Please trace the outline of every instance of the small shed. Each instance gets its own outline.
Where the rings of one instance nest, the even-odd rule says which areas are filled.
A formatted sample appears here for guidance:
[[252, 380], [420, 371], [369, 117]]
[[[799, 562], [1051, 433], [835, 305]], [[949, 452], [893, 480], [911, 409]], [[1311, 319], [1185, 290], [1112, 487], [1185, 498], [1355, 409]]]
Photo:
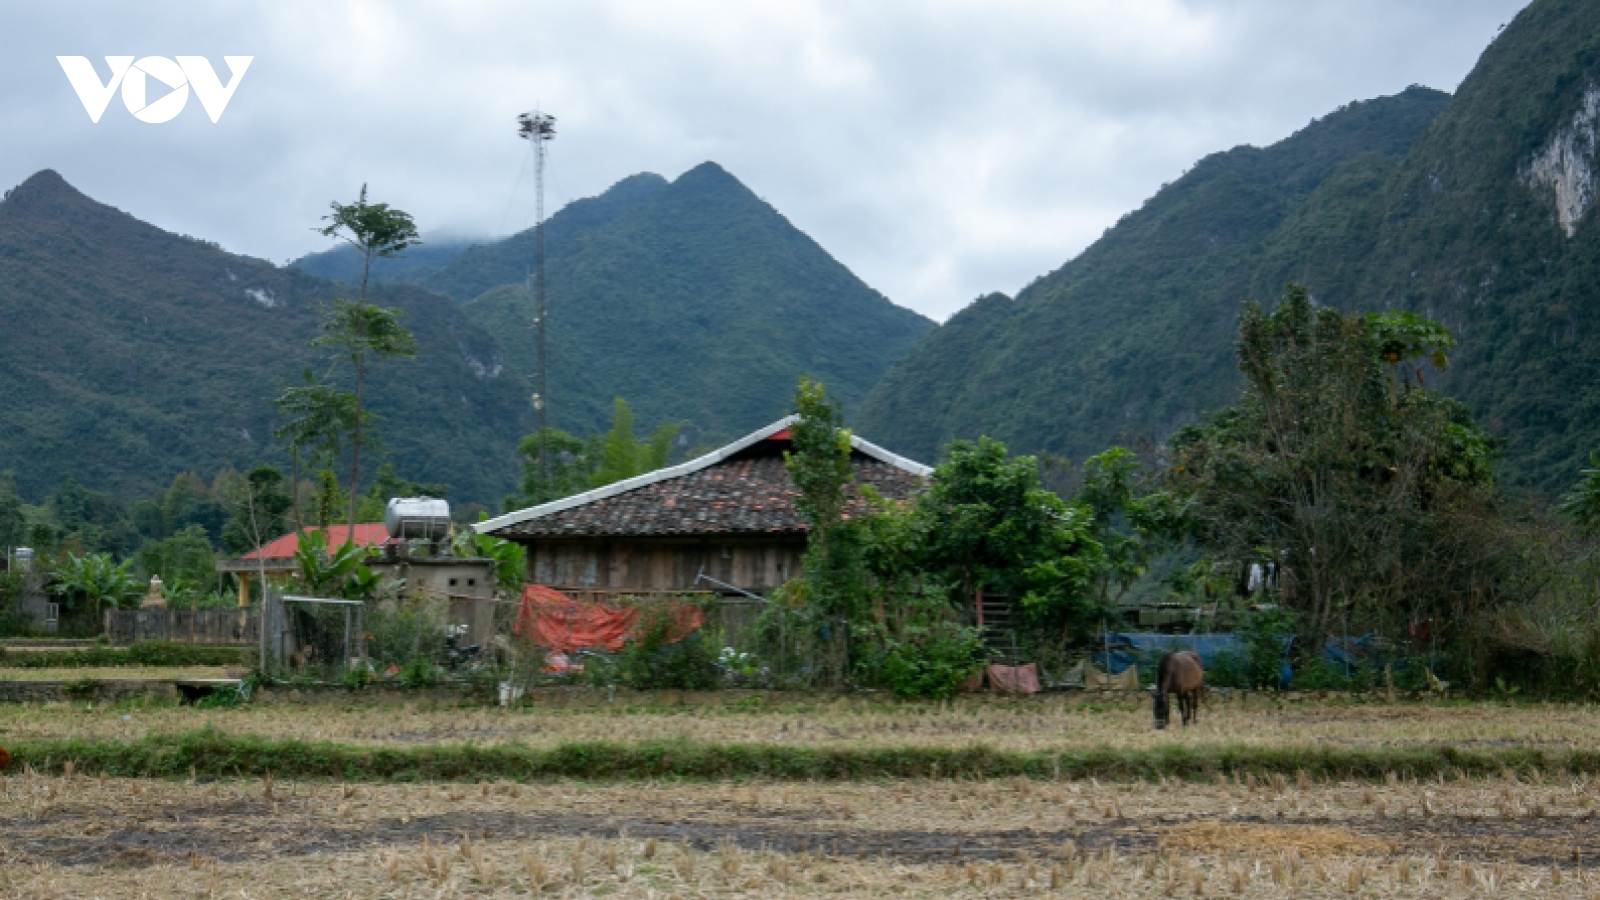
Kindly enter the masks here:
[[[473, 526], [477, 531], [526, 546], [528, 580], [581, 599], [602, 600], [618, 595], [641, 595], [698, 590], [763, 595], [799, 574], [808, 526], [794, 504], [798, 493], [782, 457], [792, 446], [789, 429], [798, 419], [792, 415], [699, 458], [563, 499], [511, 513]], [[904, 499], [922, 487], [931, 468], [852, 436], [852, 464], [857, 484], [870, 485], [886, 497]], [[848, 510], [859, 510], [865, 501], [853, 495]]]

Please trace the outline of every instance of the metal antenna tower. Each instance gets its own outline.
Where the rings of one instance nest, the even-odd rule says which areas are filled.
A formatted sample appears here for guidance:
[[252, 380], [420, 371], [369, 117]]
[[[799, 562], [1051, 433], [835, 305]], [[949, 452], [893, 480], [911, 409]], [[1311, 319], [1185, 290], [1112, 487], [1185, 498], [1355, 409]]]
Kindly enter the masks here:
[[518, 115], [518, 136], [533, 143], [535, 159], [536, 203], [534, 292], [536, 309], [535, 318], [537, 357], [536, 392], [533, 401], [537, 414], [539, 441], [539, 464], [541, 481], [548, 489], [550, 476], [547, 441], [548, 413], [548, 401], [546, 377], [546, 301], [545, 278], [543, 173], [547, 142], [555, 135], [555, 117], [536, 111]]

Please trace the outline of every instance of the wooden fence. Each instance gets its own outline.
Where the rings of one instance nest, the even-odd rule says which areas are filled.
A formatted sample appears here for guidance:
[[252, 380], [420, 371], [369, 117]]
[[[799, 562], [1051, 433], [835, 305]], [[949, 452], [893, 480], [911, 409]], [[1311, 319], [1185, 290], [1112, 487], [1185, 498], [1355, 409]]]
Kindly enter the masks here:
[[259, 641], [259, 617], [254, 610], [227, 609], [176, 610], [166, 609], [110, 610], [105, 612], [105, 631], [112, 646], [124, 646], [137, 642], [157, 641], [190, 644], [255, 646]]

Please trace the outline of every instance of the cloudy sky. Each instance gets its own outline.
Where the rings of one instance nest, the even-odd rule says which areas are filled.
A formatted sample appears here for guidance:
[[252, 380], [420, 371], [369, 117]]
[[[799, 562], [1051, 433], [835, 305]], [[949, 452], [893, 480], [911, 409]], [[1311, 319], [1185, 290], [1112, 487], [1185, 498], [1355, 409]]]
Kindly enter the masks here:
[[[280, 261], [328, 246], [312, 229], [332, 198], [351, 199], [360, 186], [414, 214], [425, 231], [504, 235], [533, 223], [528, 145], [514, 136], [514, 115], [537, 105], [559, 117], [546, 194], [552, 209], [642, 170], [673, 177], [707, 159], [722, 164], [868, 282], [897, 302], [941, 320], [984, 291], [1014, 291], [1074, 256], [1124, 213], [1210, 151], [1278, 140], [1345, 102], [1398, 92], [1413, 82], [1452, 91], [1524, 0], [494, 0], [378, 3], [364, 0], [0, 3], [0, 186], [10, 187], [41, 168], [54, 168], [85, 193], [168, 229], [217, 241], [229, 250]], [[226, 82], [226, 54], [255, 57], [218, 124], [195, 99], [164, 125], [138, 121], [118, 94], [95, 125], [55, 58], [88, 56], [106, 79], [106, 56], [206, 56]], [[151, 103], [166, 89], [147, 78]]]

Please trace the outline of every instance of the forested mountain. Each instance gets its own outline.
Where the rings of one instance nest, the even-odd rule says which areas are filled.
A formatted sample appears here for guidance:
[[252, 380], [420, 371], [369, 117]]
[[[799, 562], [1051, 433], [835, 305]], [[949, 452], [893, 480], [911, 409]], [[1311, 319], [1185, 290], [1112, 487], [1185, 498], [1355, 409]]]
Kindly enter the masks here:
[[1209, 157], [1125, 218], [1080, 256], [1008, 300], [995, 295], [979, 301], [922, 340], [882, 381], [855, 416], [863, 430], [897, 450], [925, 458], [948, 439], [988, 433], [1021, 450], [1047, 450], [1079, 458], [1132, 435], [1156, 438], [1235, 398], [1239, 385], [1230, 348], [1240, 298], [1275, 301], [1289, 279], [1307, 285], [1318, 302], [1353, 309], [1402, 308], [1437, 318], [1454, 330], [1459, 342], [1444, 387], [1467, 402], [1486, 427], [1506, 440], [1505, 482], [1548, 495], [1566, 487], [1600, 433], [1600, 232], [1590, 211], [1600, 159], [1600, 3], [1536, 0], [1487, 49], [1454, 98], [1422, 88], [1345, 107], [1268, 149], [1243, 147]]
[[[464, 302], [500, 285], [522, 282], [533, 268], [535, 257], [535, 230], [530, 228], [503, 240], [473, 248], [462, 254], [450, 265], [422, 280], [425, 285]], [[549, 261], [569, 256], [578, 240], [593, 231], [604, 227], [648, 201], [668, 186], [667, 179], [652, 173], [640, 173], [621, 180], [599, 196], [577, 200], [563, 207], [548, 219], [545, 226], [545, 250]]]
[[[359, 275], [347, 250], [319, 255], [287, 269], [225, 252], [207, 242], [167, 233], [85, 197], [47, 170], [8, 193], [0, 209], [0, 469], [13, 470], [23, 495], [36, 499], [68, 479], [125, 496], [148, 494], [185, 470], [204, 473], [283, 457], [270, 436], [278, 421], [271, 401], [307, 367], [329, 372], [326, 354], [305, 346], [317, 326], [313, 300], [352, 295], [351, 287], [308, 274], [307, 268], [354, 280]], [[703, 435], [733, 435], [786, 413], [799, 375], [818, 377], [845, 402], [859, 400], [893, 360], [933, 323], [877, 294], [723, 170], [708, 163], [671, 182], [651, 174], [628, 177], [602, 196], [572, 203], [548, 222], [552, 423], [577, 434], [601, 430], [617, 396], [629, 399], [645, 427], [668, 421], [691, 423]], [[532, 428], [533, 311], [520, 284], [533, 259], [531, 231], [486, 246], [418, 248], [419, 261], [380, 269], [376, 281], [415, 279], [466, 302], [412, 284], [373, 284], [372, 300], [402, 308], [423, 349], [417, 360], [383, 363], [372, 383], [372, 408], [383, 417], [383, 439], [404, 477], [451, 485], [453, 498], [497, 506], [519, 476], [514, 444]]]
[[[800, 375], [818, 378], [848, 407], [861, 399], [893, 361], [934, 323], [876, 293], [720, 166], [706, 162], [669, 183], [654, 175], [635, 175], [598, 197], [572, 204], [550, 219], [547, 230], [551, 424], [579, 434], [604, 427], [616, 396], [628, 399], [642, 424], [689, 421], [708, 434], [737, 436], [787, 412]], [[536, 367], [533, 301], [523, 282], [533, 263], [532, 232], [525, 232], [500, 243], [471, 249], [421, 282], [463, 300], [468, 319], [501, 339], [511, 366], [526, 374]]]
[[[414, 244], [398, 257], [374, 259], [369, 281], [415, 283], [444, 267], [464, 252], [484, 241], [442, 236], [426, 235], [420, 244]], [[331, 249], [307, 255], [293, 262], [292, 266], [306, 273], [351, 285], [360, 285], [364, 263], [362, 255], [351, 245], [342, 242]]]
[[1456, 332], [1459, 343], [1444, 387], [1468, 403], [1484, 426], [1507, 440], [1506, 481], [1550, 496], [1571, 486], [1588, 452], [1600, 443], [1600, 228], [1592, 211], [1600, 156], [1600, 3], [1537, 0], [1515, 18], [1485, 52], [1450, 104], [1366, 203], [1308, 220], [1264, 260], [1260, 282], [1305, 281], [1325, 302], [1347, 307], [1410, 309], [1438, 319]]
[[[224, 251], [209, 243], [171, 234], [87, 198], [52, 171], [42, 171], [7, 193], [0, 205], [0, 470], [12, 470], [23, 494], [37, 499], [70, 477], [91, 488], [141, 496], [168, 485], [180, 471], [211, 472], [282, 457], [271, 438], [277, 419], [271, 400], [306, 367], [327, 371], [326, 353], [305, 346], [317, 327], [313, 300], [350, 294], [348, 287]], [[422, 348], [417, 359], [383, 364], [369, 383], [373, 409], [384, 418], [383, 437], [399, 469], [414, 478], [449, 484], [454, 497], [494, 504], [516, 481], [514, 442], [531, 427], [527, 383], [504, 367], [498, 342], [465, 319], [450, 299], [415, 287], [385, 286], [373, 293], [376, 302], [401, 307]]]
[[1307, 209], [1329, 204], [1392, 166], [1448, 102], [1448, 94], [1414, 87], [1399, 95], [1351, 105], [1264, 149], [1246, 146], [1209, 156], [1122, 220], [1082, 255], [1025, 288], [1014, 301], [998, 293], [980, 299], [928, 335], [885, 376], [855, 417], [864, 433], [916, 458], [930, 459], [950, 439], [988, 434], [1026, 451], [1045, 450], [1078, 458], [1097, 452], [1126, 434], [1161, 435], [1233, 400], [1239, 388], [1230, 348], [1239, 300], [1253, 289], [1260, 258], [1284, 230], [1294, 228]]
[[[470, 240], [447, 237], [427, 237], [399, 257], [375, 261], [371, 278], [379, 281], [418, 283], [463, 302], [499, 285], [522, 281], [533, 265], [535, 231], [531, 228], [505, 239]], [[577, 236], [607, 224], [667, 187], [667, 180], [653, 173], [641, 173], [623, 179], [600, 196], [576, 200], [557, 211], [545, 224], [546, 254], [561, 255]], [[297, 259], [292, 265], [309, 273], [355, 285], [361, 278], [362, 258], [353, 248], [345, 244]]]

